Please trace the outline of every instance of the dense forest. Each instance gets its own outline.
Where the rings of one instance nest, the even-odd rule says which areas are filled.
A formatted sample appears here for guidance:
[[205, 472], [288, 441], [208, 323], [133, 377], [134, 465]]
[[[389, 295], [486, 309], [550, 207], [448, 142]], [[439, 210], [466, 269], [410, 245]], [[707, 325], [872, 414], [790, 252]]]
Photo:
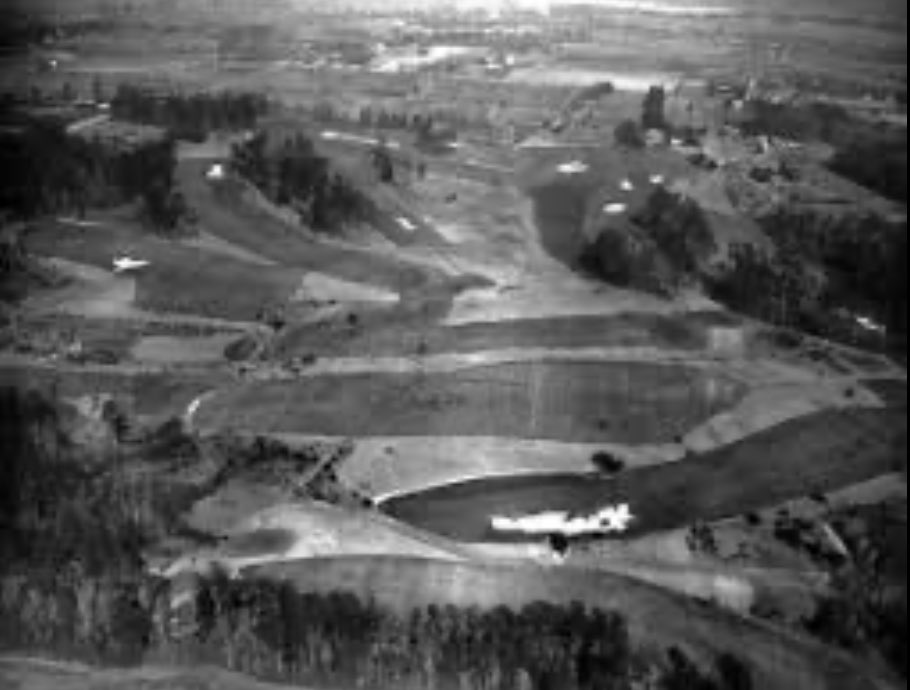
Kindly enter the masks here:
[[[444, 606], [417, 608], [404, 615], [344, 592], [314, 594], [298, 591], [287, 584], [261, 579], [229, 579], [217, 571], [194, 578], [192, 586], [147, 574], [143, 560], [144, 548], [174, 528], [175, 500], [190, 505], [194, 496], [175, 497], [171, 488], [140, 481], [117, 442], [85, 447], [74, 444], [67, 432], [72, 421], [61, 406], [36, 393], [1, 389], [0, 413], [4, 426], [0, 446], [0, 600], [0, 648], [38, 651], [95, 663], [128, 665], [148, 661], [216, 664], [269, 679], [308, 683], [327, 688], [516, 690], [654, 688], [669, 690], [746, 690], [752, 687], [750, 670], [733, 655], [721, 654], [712, 668], [699, 668], [678, 648], [656, 656], [633, 648], [622, 614], [572, 605], [531, 604], [517, 611], [501, 607], [490, 610]], [[119, 414], [106, 408], [104, 419], [116, 427]]]
[[[733, 308], [782, 326], [794, 327], [812, 334], [861, 345], [905, 349], [907, 317], [906, 224], [892, 224], [872, 216], [831, 217], [809, 212], [780, 211], [761, 220], [761, 226], [779, 247], [775, 257], [771, 257], [752, 248], [740, 247], [734, 252], [731, 265], [725, 273], [708, 281], [712, 296]], [[887, 336], [861, 332], [847, 314], [870, 315], [887, 329]]]
[[269, 106], [267, 98], [259, 94], [222, 92], [185, 94], [175, 93], [160, 95], [139, 87], [120, 84], [111, 102], [111, 111], [116, 118], [159, 126], [167, 129], [175, 138], [193, 141], [203, 141], [209, 132], [217, 130], [248, 130], [254, 128], [259, 118], [268, 112]]
[[593, 242], [586, 247], [580, 259], [581, 266], [600, 278], [613, 284], [635, 288], [662, 295], [669, 295], [688, 282], [697, 281], [706, 262], [715, 250], [714, 236], [703, 213], [697, 203], [658, 187], [650, 195], [642, 207], [634, 211], [627, 220], [608, 220]]
[[230, 165], [234, 172], [251, 183], [272, 202], [295, 209], [304, 224], [318, 231], [337, 231], [350, 222], [368, 218], [372, 208], [370, 200], [352, 185], [340, 173], [332, 170], [328, 159], [318, 154], [312, 141], [300, 133], [287, 137], [278, 146], [273, 146], [265, 133], [260, 132], [241, 143], [233, 146]]
[[5, 136], [0, 141], [0, 213], [11, 219], [28, 220], [44, 214], [76, 214], [83, 217], [88, 207], [110, 206], [138, 199], [142, 200], [146, 217], [157, 230], [173, 231], [186, 214], [186, 206], [181, 196], [173, 187], [173, 171], [175, 164], [174, 141], [166, 136], [136, 146], [118, 147], [93, 139], [71, 136], [59, 125], [34, 120], [22, 132]]

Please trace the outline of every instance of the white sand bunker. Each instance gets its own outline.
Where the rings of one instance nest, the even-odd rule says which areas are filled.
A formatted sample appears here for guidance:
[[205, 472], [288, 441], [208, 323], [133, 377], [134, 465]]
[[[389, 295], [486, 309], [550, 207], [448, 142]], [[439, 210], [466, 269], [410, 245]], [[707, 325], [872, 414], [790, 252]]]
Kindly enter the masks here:
[[603, 206], [604, 213], [611, 215], [619, 215], [625, 213], [627, 209], [627, 205], [623, 203], [609, 203]]
[[397, 222], [400, 227], [407, 232], [412, 233], [417, 230], [417, 225], [408, 219], [404, 217], [398, 217]]
[[558, 165], [556, 169], [559, 173], [566, 174], [578, 174], [586, 172], [589, 168], [589, 166], [583, 162], [577, 160]]
[[617, 533], [625, 532], [634, 518], [627, 503], [614, 506], [608, 506], [592, 515], [571, 517], [564, 511], [549, 511], [514, 518], [494, 515], [491, 519], [491, 526], [496, 530], [538, 535], [551, 534], [561, 534], [569, 536]]
[[399, 298], [397, 293], [382, 287], [349, 281], [325, 274], [316, 272], [310, 272], [305, 275], [292, 298], [293, 301], [331, 301], [354, 302], [396, 303]]

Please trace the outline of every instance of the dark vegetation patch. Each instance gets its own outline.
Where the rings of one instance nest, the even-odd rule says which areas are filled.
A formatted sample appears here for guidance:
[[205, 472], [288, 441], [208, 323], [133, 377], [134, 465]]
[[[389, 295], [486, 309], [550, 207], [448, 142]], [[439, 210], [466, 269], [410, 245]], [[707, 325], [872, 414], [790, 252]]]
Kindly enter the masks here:
[[[733, 249], [731, 263], [724, 272], [709, 280], [710, 295], [734, 309], [784, 327], [792, 327], [811, 334], [871, 349], [903, 352], [906, 347], [907, 289], [906, 284], [906, 224], [894, 225], [872, 216], [831, 218], [819, 214], [781, 211], [775, 215], [762, 219], [762, 226], [779, 248], [774, 258], [745, 245]], [[870, 316], [885, 327], [886, 332], [872, 332], [858, 325], [856, 316]]]
[[907, 385], [906, 381], [891, 379], [863, 379], [862, 384], [873, 391], [876, 395], [880, 396], [888, 406], [906, 410], [907, 406]]
[[824, 599], [816, 612], [806, 623], [808, 629], [823, 640], [872, 658], [881, 655], [906, 681], [907, 665], [905, 646], [907, 631], [907, 541], [906, 500], [864, 506], [854, 506], [837, 511], [830, 519], [832, 526], [841, 537], [852, 556], [833, 571], [833, 593]]
[[21, 134], [3, 135], [0, 141], [0, 211], [15, 219], [27, 219], [46, 214], [62, 213], [83, 216], [87, 208], [93, 206], [110, 206], [138, 199], [142, 202], [142, 218], [156, 231], [170, 233], [184, 230], [190, 214], [182, 195], [173, 189], [174, 143], [169, 137], [153, 136], [135, 143], [130, 138], [107, 140], [68, 135], [63, 126], [30, 120]]

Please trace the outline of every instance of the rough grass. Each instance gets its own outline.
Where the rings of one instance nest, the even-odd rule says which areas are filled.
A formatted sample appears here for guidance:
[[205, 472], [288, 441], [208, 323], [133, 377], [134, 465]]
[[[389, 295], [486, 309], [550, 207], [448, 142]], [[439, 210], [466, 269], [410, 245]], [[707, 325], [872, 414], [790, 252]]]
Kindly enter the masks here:
[[404, 613], [417, 606], [454, 604], [461, 607], [474, 606], [487, 609], [499, 605], [517, 607], [539, 600], [565, 604], [575, 600], [626, 614], [633, 644], [654, 649], [678, 645], [706, 663], [721, 651], [730, 650], [746, 660], [754, 669], [755, 688], [845, 689], [885, 687], [872, 680], [844, 655], [803, 638], [791, 635], [621, 576], [561, 568], [518, 567], [396, 558], [335, 558], [273, 564], [249, 570], [248, 574], [291, 580], [301, 591], [326, 592], [344, 589]]
[[626, 536], [685, 526], [700, 520], [713, 520], [737, 515], [815, 492], [823, 493], [895, 471], [906, 454], [906, 417], [902, 411], [874, 409], [829, 410], [793, 420], [689, 460], [631, 470], [612, 479], [571, 475], [501, 478], [471, 481], [392, 499], [382, 505], [390, 515], [426, 530], [464, 541], [513, 540], [521, 536], [494, 532], [489, 524], [491, 516], [559, 510], [588, 514], [607, 504], [628, 503], [635, 518]]
[[64, 397], [76, 397], [88, 394], [109, 393], [132, 401], [135, 411], [139, 414], [157, 417], [179, 415], [196, 396], [226, 382], [223, 374], [194, 372], [166, 373], [132, 373], [115, 371], [60, 369], [54, 366], [37, 366], [25, 367], [19, 364], [12, 366], [0, 365], [0, 384], [56, 393]]
[[719, 376], [683, 366], [634, 363], [548, 362], [506, 364], [478, 367], [447, 373], [369, 374], [330, 375], [308, 378], [305, 383], [280, 381], [254, 382], [219, 394], [201, 409], [197, 420], [202, 427], [229, 427], [267, 432], [365, 436], [412, 435], [506, 436], [587, 442], [643, 443], [669, 441], [736, 402], [742, 393], [741, 387]]
[[451, 326], [408, 324], [385, 324], [380, 320], [373, 327], [354, 330], [327, 327], [323, 324], [306, 324], [288, 329], [275, 343], [275, 352], [280, 358], [308, 353], [330, 356], [430, 354], [454, 352], [466, 352], [513, 347], [621, 347], [648, 346], [678, 349], [703, 349], [707, 346], [706, 327], [697, 317], [634, 313], [607, 316], [587, 315], [460, 324]]
[[26, 237], [29, 250], [41, 255], [58, 257], [111, 270], [113, 257], [122, 253], [150, 261], [150, 266], [135, 273], [137, 306], [152, 311], [173, 312], [247, 321], [255, 320], [257, 313], [263, 306], [284, 303], [291, 297], [299, 282], [300, 275], [294, 270], [267, 267], [164, 240], [127, 223], [95, 226], [84, 230], [71, 228], [52, 222], [47, 222]]
[[235, 195], [218, 195], [204, 178], [206, 162], [184, 161], [178, 167], [178, 178], [191, 206], [199, 216], [201, 223], [209, 232], [234, 244], [251, 250], [281, 265], [319, 271], [350, 281], [372, 284], [402, 292], [423, 287], [432, 280], [441, 280], [441, 275], [428, 276], [429, 270], [389, 255], [373, 253], [361, 249], [316, 241], [265, 213], [246, 204]]

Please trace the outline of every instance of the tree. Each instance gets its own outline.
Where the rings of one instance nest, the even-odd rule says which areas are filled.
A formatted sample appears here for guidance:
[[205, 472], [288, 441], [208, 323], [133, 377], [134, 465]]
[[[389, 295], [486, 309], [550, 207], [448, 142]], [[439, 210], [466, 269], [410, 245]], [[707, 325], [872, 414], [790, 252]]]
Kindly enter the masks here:
[[597, 451], [591, 457], [591, 461], [600, 472], [608, 475], [612, 475], [622, 471], [625, 467], [625, 462], [613, 454], [607, 451]]
[[617, 145], [628, 148], [639, 149], [644, 147], [645, 142], [638, 125], [632, 120], [625, 120], [617, 125], [614, 131], [614, 140]]
[[646, 130], [655, 129], [665, 129], [667, 125], [664, 112], [666, 95], [664, 88], [660, 86], [651, 86], [644, 99], [641, 120], [642, 128]]

